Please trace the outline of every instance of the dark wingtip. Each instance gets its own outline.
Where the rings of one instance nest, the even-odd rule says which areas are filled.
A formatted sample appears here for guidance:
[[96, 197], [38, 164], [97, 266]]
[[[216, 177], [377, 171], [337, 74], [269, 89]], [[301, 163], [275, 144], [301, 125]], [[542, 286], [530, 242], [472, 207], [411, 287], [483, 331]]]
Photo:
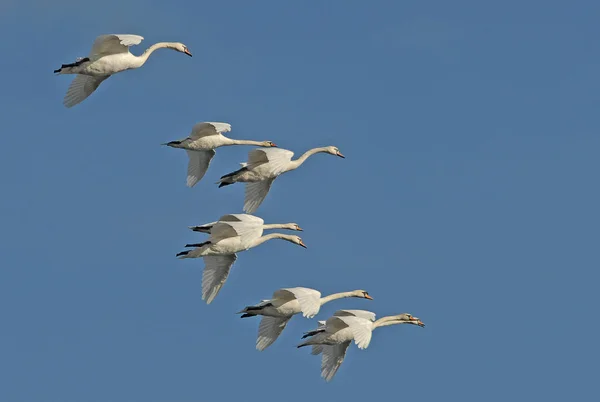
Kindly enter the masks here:
[[57, 70], [52, 71], [55, 73], [60, 73], [61, 69], [57, 69]]
[[252, 317], [254, 315], [248, 314], [244, 314], [239, 317], [242, 318]]
[[181, 255], [186, 255], [191, 251], [181, 251], [183, 252], [178, 252], [180, 253], [176, 254], [176, 257], [183, 256]]

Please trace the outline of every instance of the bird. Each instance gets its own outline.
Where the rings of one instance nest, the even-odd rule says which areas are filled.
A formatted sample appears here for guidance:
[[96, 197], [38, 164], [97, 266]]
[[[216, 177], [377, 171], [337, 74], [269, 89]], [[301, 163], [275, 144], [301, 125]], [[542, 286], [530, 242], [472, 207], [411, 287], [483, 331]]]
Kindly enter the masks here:
[[218, 181], [219, 188], [225, 186], [238, 182], [246, 182], [244, 205], [243, 211], [249, 213], [255, 212], [267, 195], [274, 180], [280, 175], [286, 172], [296, 169], [304, 163], [308, 157], [318, 153], [328, 153], [345, 159], [345, 157], [336, 146], [326, 146], [312, 149], [306, 152], [296, 160], [292, 160], [294, 153], [288, 150], [280, 148], [258, 148], [248, 152], [248, 163], [242, 163], [240, 169], [225, 175]]
[[[297, 223], [275, 224], [264, 224], [264, 221], [262, 219], [252, 215], [246, 214], [230, 214], [221, 216], [219, 219], [219, 221], [246, 221], [253, 219], [253, 218], [260, 219], [260, 222], [256, 222], [261, 225], [263, 230], [274, 229], [285, 229], [299, 231], [304, 231]], [[212, 228], [218, 221], [197, 226], [191, 226], [189, 227], [192, 231], [210, 234]]]
[[302, 338], [310, 338], [296, 347], [300, 348], [309, 345], [313, 346], [312, 355], [322, 354], [321, 375], [328, 382], [332, 380], [343, 361], [348, 347], [353, 339], [359, 349], [364, 349], [368, 347], [371, 340], [373, 330], [379, 327], [398, 324], [410, 324], [424, 327], [425, 325], [420, 319], [408, 313], [391, 316], [387, 316], [375, 321], [375, 314], [371, 312], [362, 310], [352, 310], [350, 314], [338, 311], [325, 322], [321, 322], [318, 328], [305, 334]]
[[321, 292], [314, 289], [302, 287], [280, 289], [274, 292], [271, 300], [264, 300], [260, 303], [256, 305], [246, 307], [237, 314], [243, 314], [241, 318], [253, 317], [258, 315], [263, 316], [260, 323], [258, 336], [256, 342], [256, 349], [262, 351], [272, 344], [279, 336], [286, 326], [289, 320], [295, 315], [300, 313], [307, 318], [312, 318], [318, 313], [322, 305], [333, 300], [351, 297], [362, 298], [372, 300], [372, 298], [365, 290], [356, 290], [347, 292], [335, 293], [321, 298]]
[[171, 147], [185, 149], [189, 159], [187, 173], [187, 187], [193, 187], [204, 176], [215, 154], [215, 149], [219, 147], [233, 145], [252, 145], [266, 147], [276, 147], [276, 144], [271, 141], [234, 140], [224, 136], [222, 133], [231, 131], [231, 125], [227, 123], [217, 122], [202, 122], [194, 125], [191, 134], [187, 137], [183, 139], [169, 142], [162, 144]]
[[178, 42], [162, 42], [151, 45], [141, 56], [135, 56], [129, 52], [129, 47], [140, 44], [144, 38], [138, 35], [126, 34], [108, 34], [98, 36], [94, 41], [90, 52], [87, 57], [77, 59], [74, 63], [64, 64], [53, 72], [59, 74], [77, 74], [70, 85], [62, 103], [68, 108], [72, 107], [83, 101], [95, 91], [101, 83], [112, 75], [127, 70], [141, 67], [152, 53], [159, 48], [169, 48], [185, 54], [191, 57], [192, 55], [187, 46]]
[[210, 236], [208, 241], [195, 244], [188, 244], [184, 247], [194, 247], [194, 249], [180, 252], [176, 256], [181, 259], [203, 257], [205, 265], [202, 281], [202, 298], [208, 305], [212, 302], [225, 282], [233, 265], [237, 258], [237, 253], [257, 246], [271, 239], [282, 239], [307, 248], [299, 236], [274, 233], [262, 236], [262, 225], [255, 220], [251, 221], [218, 221], [210, 230]]

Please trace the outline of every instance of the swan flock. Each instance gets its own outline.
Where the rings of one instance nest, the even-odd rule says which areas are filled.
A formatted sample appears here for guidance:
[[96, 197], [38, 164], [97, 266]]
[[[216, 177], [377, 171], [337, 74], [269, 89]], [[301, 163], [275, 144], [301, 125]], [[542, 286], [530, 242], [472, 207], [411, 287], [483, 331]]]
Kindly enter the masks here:
[[[320, 153], [346, 158], [336, 146], [326, 146], [309, 149], [295, 160], [293, 151], [280, 148], [271, 140], [235, 140], [223, 134], [231, 132], [231, 125], [223, 122], [198, 122], [187, 137], [166, 142], [161, 145], [186, 151], [188, 159], [186, 185], [193, 188], [206, 175], [217, 148], [235, 145], [246, 145], [259, 147], [249, 151], [247, 161], [240, 163], [241, 167], [220, 177], [216, 183], [219, 188], [238, 183], [245, 183], [243, 212], [224, 215], [212, 222], [189, 227], [193, 232], [209, 235], [202, 240], [184, 245], [186, 249], [176, 254], [177, 259], [202, 258], [204, 263], [202, 278], [202, 299], [208, 304], [212, 303], [223, 287], [239, 254], [271, 240], [282, 240], [307, 249], [299, 235], [275, 232], [263, 233], [272, 230], [303, 231], [297, 223], [265, 223], [262, 218], [252, 215], [265, 200], [275, 179], [285, 173], [299, 168], [313, 155]], [[84, 101], [110, 76], [128, 70], [141, 68], [156, 49], [165, 48], [192, 56], [187, 46], [179, 42], [159, 42], [150, 46], [139, 56], [132, 55], [129, 48], [142, 42], [143, 36], [128, 34], [109, 34], [96, 37], [88, 55], [71, 63], [61, 65], [54, 73], [75, 75], [63, 99], [64, 106], [70, 108]], [[343, 362], [349, 345], [354, 342], [359, 349], [366, 349], [370, 344], [373, 330], [379, 327], [406, 324], [424, 327], [424, 323], [418, 318], [408, 313], [386, 316], [377, 320], [375, 313], [364, 310], [337, 310], [330, 318], [318, 321], [316, 328], [305, 333], [298, 348], [310, 346], [313, 355], [321, 355], [321, 376], [327, 381], [332, 380]], [[318, 290], [305, 287], [290, 287], [276, 290], [270, 298], [245, 307], [237, 313], [243, 318], [261, 316], [255, 348], [262, 352], [276, 341], [295, 314], [310, 319], [319, 314], [321, 307], [330, 302], [348, 298], [373, 299], [366, 290], [353, 290], [323, 295]]]

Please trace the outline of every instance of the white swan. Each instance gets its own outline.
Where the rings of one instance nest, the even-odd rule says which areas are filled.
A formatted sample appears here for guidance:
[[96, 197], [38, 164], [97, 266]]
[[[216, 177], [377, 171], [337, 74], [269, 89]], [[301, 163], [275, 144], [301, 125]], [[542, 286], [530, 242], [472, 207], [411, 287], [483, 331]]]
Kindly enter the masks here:
[[332, 146], [311, 149], [295, 160], [292, 160], [294, 153], [288, 150], [277, 148], [261, 148], [250, 151], [248, 155], [248, 163], [242, 163], [242, 168], [236, 171], [223, 176], [219, 181], [219, 187], [226, 186], [238, 182], [246, 182], [244, 212], [253, 213], [260, 206], [267, 194], [274, 180], [280, 175], [286, 172], [296, 169], [305, 162], [308, 157], [317, 153], [328, 153], [342, 158], [346, 158], [340, 153], [339, 148]]
[[[328, 382], [332, 379], [342, 363], [348, 347], [353, 339], [360, 350], [368, 347], [371, 340], [372, 332], [375, 328], [398, 324], [411, 324], [424, 327], [424, 323], [418, 318], [406, 313], [393, 316], [387, 316], [375, 321], [373, 313], [354, 309], [352, 314], [335, 314], [317, 329], [306, 334], [303, 338], [310, 336], [308, 340], [300, 344], [298, 348], [305, 346], [313, 345], [312, 354], [322, 354], [321, 376]], [[372, 314], [370, 319], [367, 314]], [[363, 312], [358, 314], [355, 312]]]
[[65, 64], [53, 72], [60, 74], [77, 74], [68, 89], [63, 102], [65, 106], [69, 108], [81, 102], [94, 92], [101, 83], [112, 75], [127, 70], [141, 67], [152, 53], [159, 48], [169, 48], [192, 56], [188, 48], [180, 42], [162, 42], [151, 45], [141, 56], [135, 56], [129, 52], [129, 46], [140, 44], [144, 37], [138, 35], [124, 34], [109, 34], [98, 36], [95, 40], [89, 55], [84, 58], [79, 58], [75, 63]]
[[195, 249], [181, 252], [177, 254], [177, 258], [194, 258], [203, 257], [205, 264], [202, 281], [202, 298], [208, 305], [214, 299], [227, 279], [231, 268], [237, 257], [236, 253], [250, 249], [272, 239], [280, 239], [288, 241], [306, 248], [301, 238], [297, 236], [275, 233], [262, 236], [262, 225], [258, 225], [254, 222], [233, 222], [219, 221], [211, 229], [208, 241], [197, 244], [189, 244], [185, 247], [195, 247]]
[[256, 305], [246, 307], [238, 313], [243, 313], [242, 318], [251, 317], [259, 315], [263, 316], [260, 323], [258, 336], [256, 342], [256, 349], [262, 351], [272, 344], [279, 336], [291, 318], [302, 311], [303, 316], [307, 318], [311, 318], [318, 314], [320, 307], [324, 304], [337, 299], [352, 297], [363, 298], [372, 300], [372, 297], [365, 290], [357, 290], [346, 292], [337, 293], [322, 297], [320, 292], [314, 289], [302, 287], [296, 287], [294, 288], [286, 288], [280, 289], [273, 293], [272, 299], [263, 301]]
[[[244, 214], [230, 214], [219, 217], [219, 221], [250, 221], [253, 219], [256, 219], [257, 224], [262, 226], [262, 230], [275, 229], [285, 229], [299, 231], [303, 231], [298, 224], [294, 223], [278, 224], [264, 224], [264, 221], [260, 218], [256, 217], [252, 215]], [[190, 226], [189, 228], [193, 231], [204, 233], [211, 233], [211, 229], [218, 221], [196, 226]]]
[[270, 141], [233, 140], [222, 135], [222, 133], [231, 131], [231, 125], [227, 123], [215, 122], [202, 122], [194, 125], [191, 134], [187, 137], [183, 139], [162, 144], [170, 147], [186, 149], [189, 159], [187, 173], [187, 187], [193, 187], [204, 176], [215, 154], [215, 149], [219, 147], [233, 145], [255, 145], [265, 147], [277, 147], [274, 143]]

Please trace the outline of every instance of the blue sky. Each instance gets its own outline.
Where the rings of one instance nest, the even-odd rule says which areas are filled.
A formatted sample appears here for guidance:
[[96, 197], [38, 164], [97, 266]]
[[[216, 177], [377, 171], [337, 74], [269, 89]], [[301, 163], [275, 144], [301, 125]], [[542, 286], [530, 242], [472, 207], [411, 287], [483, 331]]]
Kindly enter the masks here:
[[[600, 5], [593, 1], [508, 1], [500, 3], [465, 1], [193, 2], [105, 1], [102, 5], [62, 1], [0, 1], [2, 141], [0, 152], [1, 210], [0, 330], [0, 401], [184, 401], [364, 399], [394, 394], [398, 399], [432, 401], [591, 400], [598, 359], [598, 209], [600, 56], [598, 48]], [[214, 182], [245, 159], [250, 146], [219, 149], [206, 177], [193, 190], [185, 187], [186, 152], [158, 145], [187, 135], [194, 122], [223, 121], [233, 124], [232, 138], [270, 140], [298, 154], [314, 146], [337, 145], [348, 159], [319, 155], [277, 181], [257, 214], [269, 222], [299, 222], [307, 250], [276, 240], [240, 255], [228, 282], [210, 307], [201, 301], [202, 260], [175, 260], [183, 244], [201, 239], [186, 226], [213, 221], [222, 214], [242, 211], [243, 185], [218, 189]], [[339, 308], [365, 308], [381, 316], [409, 312], [422, 318], [427, 327], [388, 327], [376, 331], [370, 347], [362, 352], [353, 345], [335, 379], [327, 384], [319, 377], [320, 359], [294, 347], [315, 322], [296, 316], [275, 345], [260, 354], [254, 348], [258, 319], [241, 320], [233, 313], [270, 295], [276, 288], [307, 285], [328, 293], [363, 288], [376, 300], [344, 300], [326, 305], [317, 318], [323, 319]], [[140, 33], [146, 40], [132, 51], [137, 54], [156, 41], [182, 41], [192, 50], [193, 59], [169, 50], [157, 51], [142, 69], [113, 76], [82, 104], [67, 110], [61, 103], [71, 77], [52, 75], [52, 70], [87, 53], [95, 36], [106, 33]]]

